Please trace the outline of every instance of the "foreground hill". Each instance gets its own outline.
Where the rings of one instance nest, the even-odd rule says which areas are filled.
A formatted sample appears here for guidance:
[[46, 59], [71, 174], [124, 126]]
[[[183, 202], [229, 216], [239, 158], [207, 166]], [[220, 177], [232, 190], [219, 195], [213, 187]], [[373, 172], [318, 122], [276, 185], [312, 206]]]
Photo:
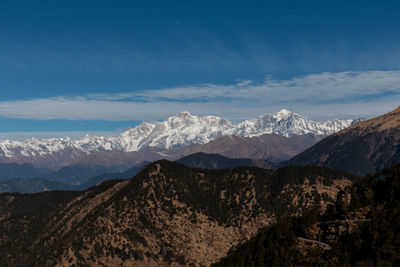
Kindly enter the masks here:
[[328, 137], [291, 159], [288, 164], [293, 165], [304, 165], [308, 164], [324, 166], [344, 170], [360, 175], [370, 173], [374, 173], [390, 166], [392, 163], [400, 161], [400, 106], [398, 108], [384, 115], [365, 121], [359, 122], [350, 127]]
[[261, 231], [249, 241], [232, 250], [229, 255], [214, 266], [319, 266], [400, 266], [400, 163], [373, 176], [368, 176], [361, 182], [355, 184], [350, 188], [339, 194], [336, 203], [330, 207], [322, 216], [314, 210], [307, 213], [300, 217], [287, 219]]
[[69, 266], [73, 265], [140, 266], [158, 266], [163, 264], [194, 265], [208, 265], [223, 257], [234, 246], [243, 242], [252, 236], [262, 227], [275, 222], [282, 217], [299, 214], [313, 206], [321, 206], [324, 210], [329, 203], [333, 203], [338, 192], [346, 186], [350, 185], [355, 178], [348, 174], [320, 167], [289, 167], [274, 171], [252, 167], [225, 170], [202, 170], [188, 168], [180, 164], [163, 160], [148, 165], [131, 180], [111, 180], [83, 192], [46, 192], [32, 195], [10, 194], [0, 194], [0, 266], [35, 266], [52, 265]]

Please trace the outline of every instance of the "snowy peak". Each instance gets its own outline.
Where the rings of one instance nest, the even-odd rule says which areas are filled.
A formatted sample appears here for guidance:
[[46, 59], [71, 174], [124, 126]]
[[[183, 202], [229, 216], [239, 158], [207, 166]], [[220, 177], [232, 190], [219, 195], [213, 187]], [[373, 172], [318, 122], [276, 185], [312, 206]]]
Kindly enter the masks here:
[[[285, 109], [283, 109], [273, 115], [273, 119], [274, 118], [278, 121], [285, 119], [288, 119], [293, 113]], [[296, 115], [298, 115], [297, 113]]]
[[144, 122], [137, 126], [129, 129], [117, 137], [86, 136], [78, 140], [72, 140], [68, 138], [36, 139], [32, 138], [22, 141], [0, 141], [0, 155], [9, 158], [19, 157], [42, 156], [57, 153], [90, 153], [96, 151], [105, 151], [116, 150], [128, 152], [137, 151], [146, 147], [156, 147], [162, 149], [167, 149], [194, 144], [205, 144], [221, 136], [233, 135], [246, 137], [259, 136], [265, 134], [275, 134], [285, 136], [312, 134], [317, 135], [330, 135], [351, 125], [357, 120], [342, 120], [338, 119], [322, 122], [315, 122], [295, 113], [283, 109], [272, 115], [265, 115], [255, 119], [246, 120], [239, 123], [234, 123], [226, 119], [214, 116], [195, 116], [186, 111], [170, 117], [166, 120], [155, 124]]
[[131, 128], [121, 134], [121, 136], [132, 137], [138, 137], [148, 135], [154, 128], [155, 126], [156, 125], [145, 122], [142, 123], [134, 128]]
[[169, 149], [170, 148], [186, 145], [195, 144], [197, 143], [202, 144], [206, 143], [222, 135], [227, 135], [227, 133], [232, 127], [232, 123], [228, 120], [213, 116], [207, 116], [201, 117], [192, 115], [188, 112], [182, 112], [175, 116], [169, 117], [166, 121], [156, 124], [152, 132], [148, 135], [147, 140], [141, 143], [137, 150], [147, 146], [154, 147], [165, 148]]

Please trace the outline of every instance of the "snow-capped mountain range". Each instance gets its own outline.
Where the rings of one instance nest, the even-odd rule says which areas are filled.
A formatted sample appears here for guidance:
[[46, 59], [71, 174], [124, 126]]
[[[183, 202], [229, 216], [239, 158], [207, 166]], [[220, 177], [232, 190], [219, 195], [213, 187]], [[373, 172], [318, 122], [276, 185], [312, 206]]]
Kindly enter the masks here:
[[138, 151], [143, 148], [152, 147], [163, 149], [169, 149], [194, 144], [204, 144], [221, 136], [233, 135], [246, 137], [259, 136], [265, 134], [276, 134], [288, 137], [295, 135], [311, 134], [316, 135], [329, 135], [349, 126], [359, 120], [345, 120], [337, 119], [321, 122], [316, 122], [284, 109], [272, 115], [265, 115], [255, 119], [246, 120], [239, 123], [234, 123], [226, 119], [214, 116], [195, 116], [187, 112], [182, 112], [156, 124], [144, 122], [134, 128], [129, 129], [117, 137], [86, 136], [78, 140], [72, 140], [68, 138], [62, 138], [40, 139], [32, 138], [20, 141], [14, 141], [4, 140], [0, 141], [0, 156], [9, 158], [18, 157], [44, 156], [58, 152], [72, 151], [88, 153], [96, 151], [107, 151], [116, 150], [126, 152]]

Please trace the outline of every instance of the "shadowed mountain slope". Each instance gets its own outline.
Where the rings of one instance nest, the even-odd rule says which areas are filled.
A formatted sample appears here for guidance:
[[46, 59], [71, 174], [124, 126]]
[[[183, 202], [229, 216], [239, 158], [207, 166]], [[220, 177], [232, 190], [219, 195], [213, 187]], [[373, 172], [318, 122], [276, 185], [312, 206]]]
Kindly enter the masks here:
[[144, 161], [146, 162], [144, 162], [140, 163], [123, 172], [113, 173], [107, 173], [97, 176], [91, 178], [79, 186], [79, 189], [82, 190], [88, 189], [88, 188], [96, 185], [107, 180], [116, 179], [129, 179], [133, 177], [143, 168], [151, 162]]
[[325, 136], [317, 135], [317, 136], [309, 134], [303, 135], [295, 135], [288, 137], [272, 134], [263, 134], [265, 135], [251, 137], [229, 136], [220, 137], [206, 144], [200, 145], [193, 145], [174, 150], [164, 152], [182, 155], [187, 155], [199, 152], [211, 154], [219, 154], [231, 158], [240, 158], [263, 159], [271, 162], [275, 162], [289, 159], [313, 145], [322, 139]]
[[285, 163], [291, 165], [305, 165], [309, 164], [329, 167], [344, 170], [359, 175], [363, 175], [369, 173], [374, 173], [383, 169], [383, 168], [391, 166], [392, 163], [400, 161], [400, 107], [390, 112], [381, 116], [365, 121], [359, 122], [335, 134], [329, 136]]
[[60, 265], [90, 265], [157, 266], [165, 264], [206, 266], [225, 256], [230, 248], [243, 242], [253, 235], [262, 227], [270, 224], [282, 217], [299, 214], [312, 207], [319, 206], [325, 209], [328, 204], [334, 202], [340, 189], [352, 183], [356, 178], [346, 173], [319, 167], [289, 167], [274, 171], [252, 167], [218, 170], [208, 170], [192, 169], [177, 163], [162, 160], [149, 165], [140, 171], [134, 179], [123, 181], [113, 180], [105, 182], [84, 192], [47, 192], [33, 195], [7, 194], [0, 194], [0, 264], [4, 266], [11, 265], [27, 266]]

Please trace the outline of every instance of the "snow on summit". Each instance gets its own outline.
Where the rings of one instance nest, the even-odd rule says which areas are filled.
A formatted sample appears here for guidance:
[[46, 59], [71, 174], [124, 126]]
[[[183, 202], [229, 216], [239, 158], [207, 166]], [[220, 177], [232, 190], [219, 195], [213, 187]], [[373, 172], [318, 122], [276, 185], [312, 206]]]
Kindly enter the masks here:
[[274, 114], [273, 117], [274, 118], [278, 121], [283, 120], [281, 119], [286, 119], [293, 113], [285, 109], [282, 109], [282, 110]]
[[163, 121], [155, 124], [144, 122], [134, 128], [129, 129], [118, 136], [114, 137], [92, 136], [88, 135], [78, 140], [73, 140], [66, 138], [36, 139], [32, 138], [21, 141], [12, 141], [6, 140], [0, 141], [0, 154], [7, 157], [44, 155], [68, 150], [85, 152], [117, 150], [128, 152], [137, 151], [146, 147], [154, 147], [166, 149], [193, 144], [204, 144], [221, 136], [232, 135], [247, 137], [258, 136], [265, 134], [276, 134], [288, 137], [288, 136], [309, 134], [318, 135], [328, 135], [341, 130], [353, 124], [357, 120], [345, 120], [337, 119], [321, 122], [317, 122], [309, 120], [301, 115], [283, 109], [272, 115], [265, 115], [255, 119], [246, 120], [239, 123], [234, 123], [226, 119], [214, 116], [195, 116], [186, 111], [182, 112]]

